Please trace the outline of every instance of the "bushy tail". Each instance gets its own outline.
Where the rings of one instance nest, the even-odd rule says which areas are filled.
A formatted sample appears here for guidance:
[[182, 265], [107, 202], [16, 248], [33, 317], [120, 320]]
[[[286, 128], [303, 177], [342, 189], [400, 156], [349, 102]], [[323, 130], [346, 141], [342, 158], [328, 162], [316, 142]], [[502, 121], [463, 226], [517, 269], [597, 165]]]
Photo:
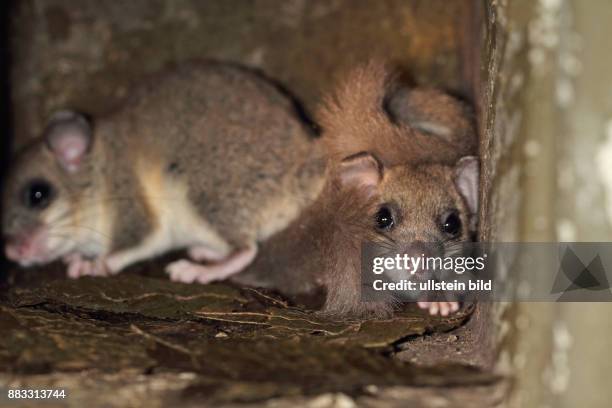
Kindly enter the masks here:
[[463, 156], [473, 154], [476, 148], [476, 137], [470, 111], [465, 105], [445, 93], [431, 89], [409, 89], [400, 87], [393, 74], [384, 63], [372, 61], [351, 71], [340, 84], [334, 93], [327, 97], [318, 113], [318, 119], [323, 129], [323, 142], [333, 163], [360, 152], [371, 152], [386, 166], [409, 163], [414, 164], [428, 162], [453, 163]]

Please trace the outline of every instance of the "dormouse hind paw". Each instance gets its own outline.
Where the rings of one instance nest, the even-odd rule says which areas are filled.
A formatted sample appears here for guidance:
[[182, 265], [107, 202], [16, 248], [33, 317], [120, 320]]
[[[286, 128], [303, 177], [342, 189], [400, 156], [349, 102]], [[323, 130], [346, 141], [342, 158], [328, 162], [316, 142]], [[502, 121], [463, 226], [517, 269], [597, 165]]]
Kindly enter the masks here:
[[234, 253], [224, 259], [217, 262], [205, 265], [200, 264], [184, 259], [173, 262], [166, 267], [166, 271], [170, 276], [170, 280], [186, 283], [191, 283], [195, 282], [205, 284], [226, 279], [233, 275], [238, 273], [245, 269], [254, 259], [257, 253], [257, 246], [252, 246]]

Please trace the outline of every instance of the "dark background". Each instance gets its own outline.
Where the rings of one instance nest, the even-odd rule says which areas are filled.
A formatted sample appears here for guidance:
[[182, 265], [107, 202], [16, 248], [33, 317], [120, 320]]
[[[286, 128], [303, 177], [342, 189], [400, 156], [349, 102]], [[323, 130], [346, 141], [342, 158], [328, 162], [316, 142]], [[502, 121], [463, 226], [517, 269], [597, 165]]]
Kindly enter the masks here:
[[[1, 154], [0, 163], [0, 191], [2, 191], [2, 183], [6, 170], [11, 149], [12, 131], [12, 121], [10, 97], [10, 85], [9, 72], [10, 68], [9, 25], [10, 15], [13, 2], [8, 0], [0, 3], [0, 26], [2, 31], [0, 34], [0, 101], [0, 127], [2, 131], [0, 138], [0, 150]], [[7, 263], [2, 250], [2, 255], [0, 255], [0, 285], [2, 285], [6, 278]], [[0, 240], [0, 244], [3, 248], [3, 244]]]

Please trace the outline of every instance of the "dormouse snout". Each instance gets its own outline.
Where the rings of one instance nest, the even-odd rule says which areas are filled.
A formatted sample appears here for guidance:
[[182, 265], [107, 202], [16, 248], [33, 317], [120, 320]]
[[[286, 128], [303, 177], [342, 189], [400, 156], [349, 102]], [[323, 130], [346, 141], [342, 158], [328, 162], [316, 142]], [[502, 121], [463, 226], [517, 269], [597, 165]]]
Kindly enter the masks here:
[[414, 241], [416, 242], [404, 243], [400, 250], [401, 254], [411, 258], [430, 257], [434, 257], [443, 256], [444, 252], [444, 247], [439, 243], [428, 243], [420, 241]]
[[47, 240], [45, 229], [39, 228], [38, 229], [18, 235], [9, 236], [5, 237], [5, 254], [8, 259], [24, 266], [29, 266], [33, 264], [45, 262], [48, 260], [49, 251], [46, 244]]

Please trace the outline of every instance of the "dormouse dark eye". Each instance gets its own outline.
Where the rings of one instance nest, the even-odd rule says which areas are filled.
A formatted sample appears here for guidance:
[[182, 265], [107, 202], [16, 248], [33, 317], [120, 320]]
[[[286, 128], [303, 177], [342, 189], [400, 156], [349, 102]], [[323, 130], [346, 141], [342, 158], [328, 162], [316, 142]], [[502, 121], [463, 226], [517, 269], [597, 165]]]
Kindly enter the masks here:
[[25, 204], [28, 208], [40, 210], [46, 208], [52, 200], [54, 192], [53, 187], [47, 181], [41, 180], [34, 180], [27, 185], [24, 192], [24, 198]]
[[380, 207], [375, 216], [375, 220], [377, 229], [385, 231], [389, 231], [394, 227], [395, 221], [393, 217], [393, 214], [391, 210], [388, 205], [384, 205]]
[[442, 232], [451, 236], [456, 236], [461, 233], [462, 225], [461, 219], [456, 211], [451, 211], [443, 217], [441, 227]]

